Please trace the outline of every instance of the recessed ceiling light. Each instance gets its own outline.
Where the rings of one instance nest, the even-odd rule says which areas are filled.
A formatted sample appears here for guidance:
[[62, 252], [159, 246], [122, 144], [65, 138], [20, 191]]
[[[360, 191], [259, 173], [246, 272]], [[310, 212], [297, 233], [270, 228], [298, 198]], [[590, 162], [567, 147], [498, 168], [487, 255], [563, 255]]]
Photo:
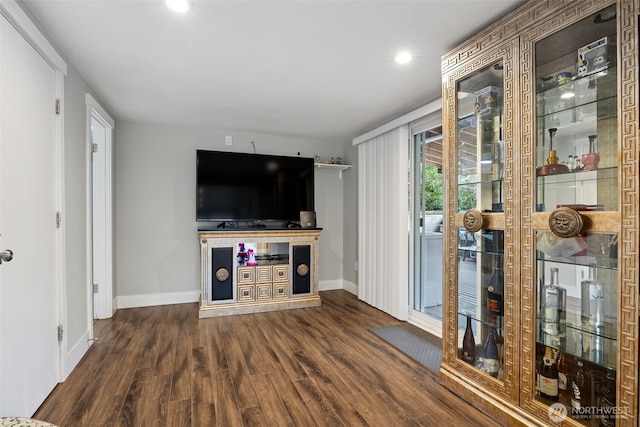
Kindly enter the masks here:
[[396, 55], [395, 59], [396, 63], [401, 64], [405, 64], [411, 61], [413, 56], [409, 53], [405, 51], [400, 53]]
[[168, 7], [172, 10], [176, 12], [180, 12], [181, 13], [186, 12], [191, 9], [191, 4], [189, 0], [166, 0], [165, 2], [167, 6]]

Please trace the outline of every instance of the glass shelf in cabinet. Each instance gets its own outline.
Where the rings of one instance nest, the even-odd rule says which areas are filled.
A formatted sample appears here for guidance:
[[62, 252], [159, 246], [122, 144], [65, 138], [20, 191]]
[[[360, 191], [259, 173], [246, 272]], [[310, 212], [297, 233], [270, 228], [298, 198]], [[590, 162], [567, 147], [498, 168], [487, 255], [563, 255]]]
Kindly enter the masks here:
[[595, 122], [599, 119], [615, 117], [617, 113], [615, 109], [617, 96], [611, 96], [602, 98], [593, 101], [576, 104], [570, 99], [561, 99], [557, 101], [545, 100], [538, 100], [536, 108], [536, 116], [538, 120], [557, 125], [562, 124], [566, 125], [585, 122]]
[[466, 251], [474, 253], [476, 256], [470, 256], [477, 260], [477, 254], [482, 254], [504, 257], [504, 239], [503, 230], [485, 230], [475, 233], [470, 232], [463, 228], [458, 228], [458, 251]]
[[479, 305], [465, 304], [463, 307], [461, 303], [458, 312], [458, 323], [461, 327], [465, 323], [461, 321], [468, 317], [484, 326], [496, 328], [502, 335], [504, 328], [504, 316], [496, 315], [489, 313], [485, 306]]
[[618, 268], [618, 258], [605, 257], [601, 255], [591, 253], [587, 255], [572, 256], [562, 257], [549, 255], [539, 250], [535, 252], [537, 261], [548, 262], [576, 266], [588, 267], [590, 265], [595, 264], [599, 270], [600, 269], [616, 271]]
[[565, 331], [561, 335], [547, 334], [543, 331], [543, 323], [542, 319], [538, 318], [538, 337], [536, 341], [539, 344], [562, 352], [571, 357], [575, 357], [603, 367], [615, 369], [615, 353], [617, 345], [615, 334], [607, 333], [599, 333], [596, 331], [585, 328], [575, 328], [576, 324], [567, 323]]
[[573, 93], [574, 97], [568, 96], [572, 98], [597, 100], [603, 98], [617, 95], [617, 67], [612, 66], [607, 69], [588, 76], [580, 77], [576, 76], [564, 84], [560, 85], [553, 83], [549, 84], [542, 82], [537, 86], [536, 99], [544, 98], [557, 100], [562, 98], [563, 94], [567, 100], [567, 93]]
[[618, 189], [618, 167], [604, 167], [589, 171], [580, 171], [536, 176], [536, 183], [538, 202], [535, 210], [539, 212], [550, 211], [562, 206], [567, 206], [579, 211], [614, 211], [618, 209], [617, 197]]
[[[544, 175], [538, 175], [537, 177], [538, 185], [543, 184], [572, 184], [578, 182], [602, 182], [608, 180], [617, 180], [618, 171], [618, 167], [614, 166], [615, 167], [606, 167], [589, 170], [585, 170], [579, 169], [563, 173]], [[565, 186], [565, 192], [567, 187]]]
[[[488, 184], [499, 183], [504, 181], [504, 179], [483, 179], [479, 178], [478, 174], [476, 172], [475, 174], [465, 175], [459, 175], [458, 183], [458, 187], [467, 187], [476, 186], [484, 184]], [[459, 182], [462, 181], [460, 177], [465, 177], [464, 182]]]

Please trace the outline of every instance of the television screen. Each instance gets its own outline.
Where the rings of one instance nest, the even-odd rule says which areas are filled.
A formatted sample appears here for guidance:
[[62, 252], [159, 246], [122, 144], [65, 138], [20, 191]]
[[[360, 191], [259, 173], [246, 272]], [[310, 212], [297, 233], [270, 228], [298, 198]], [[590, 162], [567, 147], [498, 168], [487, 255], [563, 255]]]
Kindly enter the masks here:
[[197, 176], [196, 221], [299, 221], [301, 211], [314, 211], [314, 160], [309, 158], [197, 150]]

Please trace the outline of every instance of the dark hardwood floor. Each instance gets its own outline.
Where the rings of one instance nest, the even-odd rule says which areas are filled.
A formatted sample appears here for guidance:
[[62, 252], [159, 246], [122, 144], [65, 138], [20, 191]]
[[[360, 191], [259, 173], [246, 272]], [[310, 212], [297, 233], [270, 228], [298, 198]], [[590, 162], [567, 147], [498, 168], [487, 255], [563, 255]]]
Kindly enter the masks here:
[[95, 335], [99, 338], [65, 382], [58, 385], [33, 417], [63, 426], [358, 426], [494, 426], [498, 424], [440, 385], [435, 375], [370, 332], [369, 328], [400, 323], [393, 318], [361, 302], [344, 290], [321, 292], [322, 307], [277, 312], [199, 319], [197, 303], [119, 310], [113, 318], [96, 322]]

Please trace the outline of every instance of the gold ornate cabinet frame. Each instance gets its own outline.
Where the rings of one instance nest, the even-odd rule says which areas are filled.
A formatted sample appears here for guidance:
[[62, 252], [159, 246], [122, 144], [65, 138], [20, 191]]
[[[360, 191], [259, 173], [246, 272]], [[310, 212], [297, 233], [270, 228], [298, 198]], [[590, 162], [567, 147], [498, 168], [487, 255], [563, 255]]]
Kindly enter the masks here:
[[[446, 238], [443, 243], [446, 257], [443, 339], [443, 361], [439, 377], [442, 382], [477, 406], [488, 408], [502, 421], [511, 424], [559, 425], [549, 419], [549, 406], [536, 399], [536, 361], [538, 293], [536, 258], [536, 232], [552, 232], [549, 225], [550, 211], [536, 209], [536, 146], [539, 142], [536, 108], [536, 43], [610, 6], [615, 7], [617, 42], [617, 170], [617, 209], [578, 212], [583, 233], [603, 233], [619, 236], [617, 266], [616, 406], [628, 411], [616, 420], [616, 426], [638, 425], [639, 306], [640, 254], [639, 181], [639, 147], [638, 22], [639, 4], [633, 0], [607, 1], [549, 1], [528, 1], [442, 58], [443, 86], [444, 159], [450, 173], [445, 175]], [[458, 300], [459, 264], [457, 241], [459, 228], [465, 226], [464, 213], [458, 206], [458, 91], [460, 82], [497, 63], [503, 65], [504, 212], [482, 212], [483, 228], [504, 230], [504, 373], [500, 381], [481, 372], [460, 359], [460, 333]], [[584, 425], [567, 418], [560, 425]]]

